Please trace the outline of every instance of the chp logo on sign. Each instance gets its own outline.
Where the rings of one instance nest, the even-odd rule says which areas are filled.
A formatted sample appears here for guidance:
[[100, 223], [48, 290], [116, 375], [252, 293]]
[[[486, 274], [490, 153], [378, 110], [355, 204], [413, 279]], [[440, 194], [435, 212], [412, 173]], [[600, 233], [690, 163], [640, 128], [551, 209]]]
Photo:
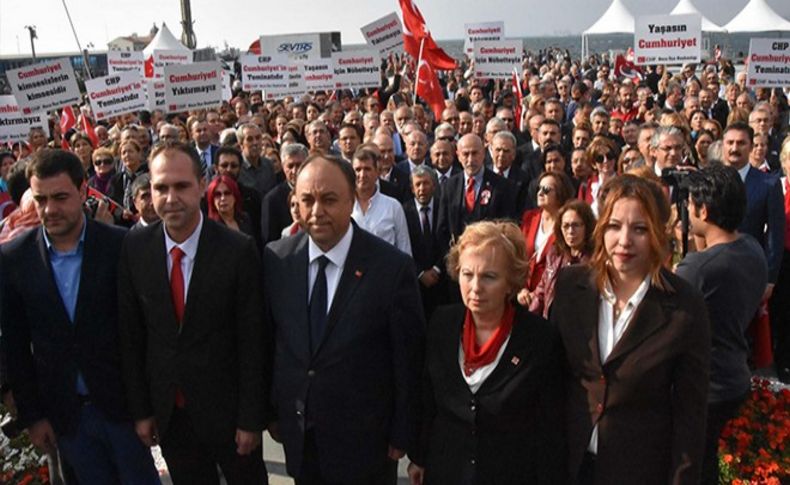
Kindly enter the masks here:
[[762, 39], [752, 38], [750, 42], [747, 73], [747, 82], [750, 87], [786, 88], [790, 86], [790, 39]]
[[97, 121], [127, 113], [146, 109], [146, 99], [143, 81], [139, 74], [130, 72], [118, 74], [85, 81], [85, 84], [92, 110]]
[[14, 96], [10, 95], [0, 96], [0, 143], [10, 143], [27, 140], [32, 127], [41, 127], [47, 136], [49, 136], [49, 129], [47, 116], [45, 112], [39, 112], [28, 114], [23, 114], [18, 105]]
[[514, 69], [519, 69], [521, 64], [523, 44], [521, 40], [504, 40], [502, 41], [496, 41], [476, 42], [473, 47], [473, 57], [475, 65], [475, 77], [482, 79], [509, 79], [512, 75]]
[[143, 52], [139, 51], [126, 52], [120, 51], [108, 51], [107, 54], [108, 72], [110, 75], [131, 72], [139, 74], [142, 78], [144, 75], [144, 58]]
[[219, 62], [210, 62], [196, 63], [184, 65], [172, 65], [164, 67], [165, 91], [165, 103], [167, 112], [179, 112], [213, 107], [221, 105], [222, 99], [222, 84], [221, 67]]
[[473, 46], [475, 42], [499, 41], [503, 40], [505, 36], [504, 29], [504, 21], [498, 21], [496, 22], [472, 23], [468, 23], [464, 25], [465, 35], [465, 39], [464, 48], [467, 55], [473, 53]]
[[381, 61], [378, 52], [369, 49], [349, 52], [336, 52], [332, 54], [332, 59], [334, 67], [334, 80], [336, 89], [353, 89], [374, 88], [380, 86], [381, 82], [380, 73], [380, 69]]
[[654, 64], [670, 64], [699, 63], [701, 58], [701, 16], [697, 14], [684, 14], [682, 15], [658, 15], [637, 17], [635, 21], [634, 48], [634, 53], [637, 65]]
[[182, 65], [191, 64], [193, 61], [193, 55], [191, 51], [177, 50], [154, 50], [153, 56], [154, 76], [158, 78], [164, 76], [164, 67], [172, 65]]
[[367, 43], [371, 49], [378, 50], [381, 57], [393, 51], [399, 52], [403, 50], [403, 34], [401, 22], [396, 13], [390, 14], [362, 27], [361, 31]]
[[279, 56], [246, 54], [240, 57], [241, 67], [241, 78], [243, 91], [253, 91], [269, 89], [284, 88], [287, 84], [288, 70], [290, 62], [287, 56]]
[[7, 77], [18, 105], [23, 114], [29, 114], [39, 111], [47, 111], [68, 105], [80, 103], [80, 94], [73, 69], [68, 59], [66, 58], [7, 71]]

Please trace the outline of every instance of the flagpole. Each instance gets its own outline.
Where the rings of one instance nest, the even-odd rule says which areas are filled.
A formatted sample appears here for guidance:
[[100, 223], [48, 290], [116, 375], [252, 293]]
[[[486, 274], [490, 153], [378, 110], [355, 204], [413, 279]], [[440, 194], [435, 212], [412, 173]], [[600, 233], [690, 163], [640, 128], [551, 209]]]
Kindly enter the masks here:
[[419, 79], [420, 64], [422, 59], [425, 40], [425, 36], [421, 40], [420, 46], [417, 63], [415, 73], [414, 86], [413, 101], [413, 105], [416, 104], [417, 90]]

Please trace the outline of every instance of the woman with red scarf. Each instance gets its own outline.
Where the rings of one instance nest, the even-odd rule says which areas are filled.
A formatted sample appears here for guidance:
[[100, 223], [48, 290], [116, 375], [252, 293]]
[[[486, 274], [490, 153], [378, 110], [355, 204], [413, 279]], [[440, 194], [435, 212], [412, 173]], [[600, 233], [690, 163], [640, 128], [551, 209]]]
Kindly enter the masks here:
[[515, 223], [483, 221], [468, 226], [448, 255], [448, 274], [459, 282], [463, 303], [436, 309], [428, 328], [423, 409], [418, 445], [410, 457], [409, 475], [412, 484], [523, 484], [564, 483], [564, 452], [562, 422], [561, 352], [556, 332], [546, 321], [512, 302], [525, 277], [528, 263], [523, 236]]

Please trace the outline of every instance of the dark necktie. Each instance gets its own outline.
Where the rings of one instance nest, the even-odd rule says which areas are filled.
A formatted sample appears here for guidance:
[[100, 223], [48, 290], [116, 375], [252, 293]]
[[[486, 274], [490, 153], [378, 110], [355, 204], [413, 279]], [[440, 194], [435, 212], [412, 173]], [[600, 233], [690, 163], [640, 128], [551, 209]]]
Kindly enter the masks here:
[[[178, 247], [176, 246], [171, 249], [170, 254], [172, 262], [170, 281], [171, 296], [180, 333], [184, 313], [185, 301], [185, 284], [181, 265], [181, 261], [185, 253]], [[175, 406], [182, 409], [185, 405], [185, 398], [180, 388], [181, 387], [177, 387], [175, 397]]]
[[313, 285], [311, 297], [309, 305], [310, 319], [310, 333], [311, 351], [314, 353], [318, 348], [323, 337], [325, 329], [327, 314], [327, 307], [328, 295], [326, 275], [325, 270], [330, 261], [327, 257], [322, 255], [318, 259], [319, 268]]
[[423, 234], [423, 238], [427, 240], [431, 234], [431, 229], [429, 217], [429, 210], [430, 210], [428, 206], [424, 206], [420, 208], [422, 230]]

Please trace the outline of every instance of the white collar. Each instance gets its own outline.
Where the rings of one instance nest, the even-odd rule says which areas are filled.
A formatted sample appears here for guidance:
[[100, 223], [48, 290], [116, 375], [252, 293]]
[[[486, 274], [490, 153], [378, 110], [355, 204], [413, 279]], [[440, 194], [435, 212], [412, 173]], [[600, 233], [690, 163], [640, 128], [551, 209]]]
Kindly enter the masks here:
[[418, 214], [423, 207], [427, 207], [430, 212], [433, 208], [433, 199], [432, 197], [428, 204], [424, 204], [424, 205], [419, 202], [415, 196], [414, 201], [418, 212]]
[[745, 182], [747, 176], [750, 168], [750, 164], [746, 163], [741, 169], [738, 169], [738, 172], [743, 182]]
[[[629, 299], [626, 305], [638, 305], [645, 296], [650, 287], [651, 280], [651, 276], [649, 273], [634, 293]], [[613, 290], [610, 282], [606, 281], [601, 297], [613, 306], [616, 304], [617, 298]]]
[[318, 247], [311, 237], [308, 237], [308, 253], [309, 263], [311, 263], [322, 255], [327, 257], [336, 267], [343, 268], [348, 255], [353, 236], [353, 223], [349, 221], [349, 226], [345, 234], [336, 245], [326, 252]]
[[165, 238], [166, 249], [168, 256], [173, 247], [179, 247], [184, 252], [186, 257], [190, 259], [194, 259], [198, 248], [198, 243], [203, 224], [203, 216], [201, 212], [199, 222], [195, 229], [189, 237], [181, 243], [178, 243], [171, 239], [167, 231], [164, 221], [162, 223], [163, 231]]

